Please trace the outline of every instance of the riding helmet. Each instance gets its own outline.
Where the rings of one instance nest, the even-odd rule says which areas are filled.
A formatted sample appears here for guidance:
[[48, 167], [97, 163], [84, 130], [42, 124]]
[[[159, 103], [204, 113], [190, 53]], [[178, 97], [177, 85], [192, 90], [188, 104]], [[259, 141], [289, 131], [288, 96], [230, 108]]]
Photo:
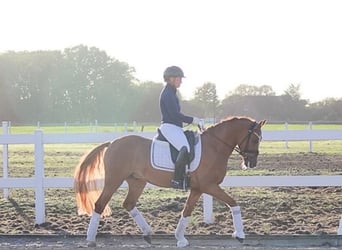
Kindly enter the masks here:
[[167, 67], [164, 72], [163, 77], [164, 77], [164, 81], [168, 81], [166, 80], [170, 77], [183, 77], [181, 78], [185, 77], [183, 72], [181, 68], [177, 66], [169, 66], [171, 67]]

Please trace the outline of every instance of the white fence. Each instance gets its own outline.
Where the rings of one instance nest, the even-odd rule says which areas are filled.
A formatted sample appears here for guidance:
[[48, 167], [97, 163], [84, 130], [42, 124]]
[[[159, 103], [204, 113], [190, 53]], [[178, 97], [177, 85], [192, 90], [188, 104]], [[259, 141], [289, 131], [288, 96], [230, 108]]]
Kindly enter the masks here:
[[[45, 199], [44, 188], [73, 188], [73, 178], [69, 177], [45, 177], [44, 170], [44, 144], [51, 144], [84, 143], [99, 143], [112, 140], [117, 137], [131, 134], [135, 134], [150, 138], [154, 136], [156, 132], [134, 132], [94, 133], [72, 134], [43, 134], [42, 130], [37, 130], [32, 134], [8, 134], [8, 122], [2, 122], [2, 129], [3, 133], [0, 137], [0, 142], [3, 146], [3, 176], [0, 180], [0, 188], [4, 189], [4, 197], [8, 197], [8, 188], [35, 188], [35, 224], [41, 224], [45, 222]], [[232, 176], [225, 178], [221, 186], [230, 187], [247, 187], [251, 186], [255, 187], [304, 186], [310, 186], [314, 187], [323, 186], [342, 186], [342, 175], [337, 176]], [[8, 144], [34, 144], [34, 151], [35, 173], [34, 177], [24, 178], [14, 178], [8, 176]], [[268, 141], [309, 141], [309, 150], [312, 150], [311, 141], [322, 140], [342, 140], [342, 130], [285, 130], [283, 131], [263, 131], [263, 140]], [[213, 204], [211, 196], [205, 195], [203, 197], [204, 220], [207, 224], [213, 222]]]

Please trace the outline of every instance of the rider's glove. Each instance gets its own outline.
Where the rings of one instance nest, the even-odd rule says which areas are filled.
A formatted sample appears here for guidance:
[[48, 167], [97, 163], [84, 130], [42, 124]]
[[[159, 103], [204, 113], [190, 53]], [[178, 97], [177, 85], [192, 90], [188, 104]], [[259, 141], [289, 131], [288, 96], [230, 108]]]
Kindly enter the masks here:
[[199, 125], [201, 119], [197, 118], [198, 117], [193, 117], [193, 121], [192, 124], [197, 125]]
[[196, 117], [194, 117], [193, 120], [192, 124], [197, 125], [202, 131], [204, 128], [204, 120]]

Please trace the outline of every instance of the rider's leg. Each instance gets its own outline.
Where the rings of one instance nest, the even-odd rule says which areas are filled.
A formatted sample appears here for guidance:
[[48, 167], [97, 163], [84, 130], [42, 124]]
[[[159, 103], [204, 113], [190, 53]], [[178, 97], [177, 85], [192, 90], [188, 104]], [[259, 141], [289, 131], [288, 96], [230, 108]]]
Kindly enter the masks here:
[[175, 165], [175, 174], [174, 178], [171, 183], [171, 186], [178, 189], [183, 189], [184, 178], [185, 172], [185, 167], [188, 163], [188, 155], [190, 151], [190, 147], [185, 135], [183, 129], [179, 127], [172, 124], [162, 124], [160, 128], [160, 130], [164, 136], [179, 152]]
[[184, 178], [185, 174], [185, 168], [188, 163], [188, 151], [186, 147], [184, 145], [179, 152], [177, 159], [175, 163], [175, 168], [174, 177], [171, 183], [173, 188], [182, 189], [183, 189]]

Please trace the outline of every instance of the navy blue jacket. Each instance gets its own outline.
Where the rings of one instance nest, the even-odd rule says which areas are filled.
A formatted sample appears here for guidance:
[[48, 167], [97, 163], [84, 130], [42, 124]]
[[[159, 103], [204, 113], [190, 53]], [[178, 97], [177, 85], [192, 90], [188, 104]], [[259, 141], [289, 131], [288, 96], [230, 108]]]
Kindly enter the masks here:
[[170, 123], [180, 127], [183, 127], [183, 122], [186, 123], [191, 124], [193, 121], [193, 117], [187, 116], [181, 113], [180, 108], [179, 100], [176, 94], [177, 90], [176, 88], [168, 84], [166, 84], [166, 85], [163, 89], [160, 95], [160, 108], [162, 116], [162, 123]]

